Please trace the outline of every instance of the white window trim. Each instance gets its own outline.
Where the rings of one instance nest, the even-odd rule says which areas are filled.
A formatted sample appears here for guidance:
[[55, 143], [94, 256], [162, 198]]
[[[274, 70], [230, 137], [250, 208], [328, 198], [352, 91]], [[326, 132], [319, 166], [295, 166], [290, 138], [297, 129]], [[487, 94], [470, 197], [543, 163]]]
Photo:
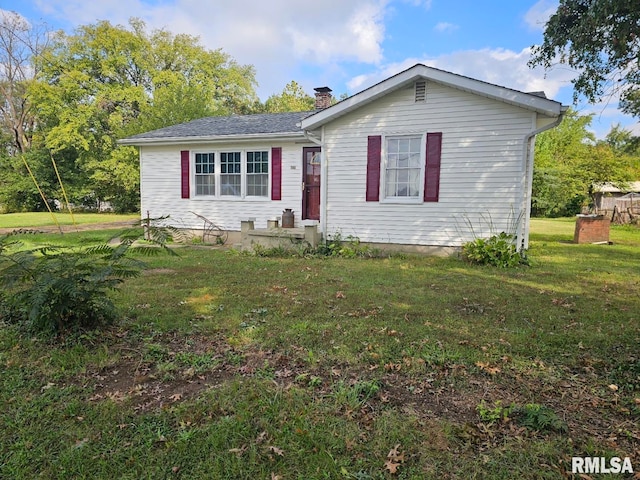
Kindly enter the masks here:
[[[191, 150], [190, 154], [190, 171], [193, 172], [190, 176], [190, 191], [194, 193], [191, 198], [195, 200], [219, 200], [235, 202], [238, 201], [249, 201], [264, 202], [271, 201], [272, 165], [272, 147], [258, 146], [244, 149], [228, 148], [204, 149]], [[258, 152], [266, 150], [267, 154], [268, 169], [267, 192], [267, 196], [251, 196], [246, 194], [247, 190], [247, 152]], [[234, 153], [240, 151], [241, 165], [241, 196], [221, 195], [221, 153]], [[214, 159], [215, 195], [201, 195], [196, 193], [196, 177], [195, 160], [196, 154], [209, 154], [214, 153]]]
[[[246, 190], [244, 182], [246, 170], [245, 166], [246, 160], [246, 155], [243, 150], [229, 149], [223, 149], [218, 152], [219, 162], [219, 170], [216, 168], [217, 175], [216, 180], [220, 186], [220, 190], [216, 189], [216, 192], [219, 192], [218, 197], [223, 200], [227, 200], [244, 199]], [[240, 153], [240, 165], [241, 169], [239, 174], [240, 176], [240, 195], [223, 195], [222, 192], [222, 154], [235, 154]], [[230, 174], [226, 173], [225, 175], [239, 175], [235, 173]]]
[[[424, 203], [424, 185], [426, 157], [426, 132], [404, 132], [402, 133], [390, 133], [382, 135], [381, 156], [381, 167], [380, 178], [381, 198], [380, 203], [397, 204], [419, 204]], [[410, 138], [413, 137], [420, 137], [420, 172], [419, 191], [417, 196], [413, 197], [399, 197], [387, 195], [387, 168], [388, 164], [387, 149], [387, 140], [397, 138]]]
[[[271, 189], [272, 161], [272, 148], [251, 148], [243, 151], [243, 160], [242, 165], [244, 170], [242, 175], [243, 187], [242, 191], [245, 195], [244, 198], [255, 200], [271, 199]], [[250, 195], [246, 194], [247, 190], [248, 171], [247, 166], [247, 152], [261, 152], [266, 150], [267, 154], [267, 166], [268, 170], [267, 177], [267, 192], [266, 196]]]
[[193, 198], [216, 198], [217, 195], [206, 195], [197, 193], [196, 178], [198, 175], [196, 172], [196, 154], [203, 154], [207, 155], [213, 153], [214, 155], [214, 191], [219, 193], [216, 177], [218, 170], [218, 164], [217, 153], [213, 151], [208, 151], [203, 150], [201, 151], [194, 151], [190, 153], [190, 168], [193, 173], [190, 176], [190, 189], [193, 193]]

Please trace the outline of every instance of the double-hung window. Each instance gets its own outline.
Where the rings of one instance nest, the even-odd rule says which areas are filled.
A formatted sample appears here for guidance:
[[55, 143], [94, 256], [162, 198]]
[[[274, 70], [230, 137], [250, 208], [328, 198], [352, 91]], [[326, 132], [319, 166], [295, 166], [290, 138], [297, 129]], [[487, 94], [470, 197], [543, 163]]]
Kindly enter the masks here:
[[220, 169], [221, 173], [220, 177], [221, 181], [221, 196], [242, 196], [242, 171], [241, 152], [222, 152], [220, 155]]
[[264, 197], [268, 197], [269, 164], [268, 151], [251, 151], [246, 153], [246, 196]]
[[195, 183], [196, 195], [208, 196], [212, 196], [216, 194], [215, 185], [215, 153], [195, 153]]
[[385, 201], [391, 203], [406, 203], [439, 202], [442, 144], [442, 132], [428, 132], [425, 134], [395, 135], [384, 136], [380, 135], [372, 135], [367, 137], [367, 168], [365, 198], [367, 202]]
[[385, 198], [406, 198], [411, 199], [420, 197], [423, 161], [422, 158], [422, 135], [415, 136], [396, 136], [386, 137], [385, 188]]

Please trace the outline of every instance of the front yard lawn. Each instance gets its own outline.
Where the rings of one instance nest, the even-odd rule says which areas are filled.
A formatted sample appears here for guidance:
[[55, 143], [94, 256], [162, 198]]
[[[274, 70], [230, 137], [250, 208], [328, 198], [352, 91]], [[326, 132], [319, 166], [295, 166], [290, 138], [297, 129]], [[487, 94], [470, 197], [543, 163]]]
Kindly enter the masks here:
[[[256, 257], [218, 248], [188, 247], [178, 249], [179, 257], [162, 256], [149, 259], [150, 268], [113, 295], [123, 314], [119, 323], [103, 330], [51, 340], [28, 336], [6, 323], [0, 331], [0, 478], [56, 478], [401, 479], [570, 479], [572, 456], [629, 457], [636, 473], [640, 470], [640, 230], [614, 226], [611, 245], [570, 245], [573, 223], [535, 223], [530, 250], [532, 266], [509, 270], [467, 265], [458, 258], [406, 256], [373, 259]], [[79, 242], [96, 232], [74, 234]]]

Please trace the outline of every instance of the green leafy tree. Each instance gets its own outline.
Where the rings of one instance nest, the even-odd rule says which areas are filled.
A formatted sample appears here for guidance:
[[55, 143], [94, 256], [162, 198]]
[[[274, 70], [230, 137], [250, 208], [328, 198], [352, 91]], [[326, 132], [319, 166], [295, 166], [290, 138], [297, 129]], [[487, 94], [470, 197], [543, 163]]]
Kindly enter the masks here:
[[640, 5], [637, 0], [560, 0], [557, 11], [550, 18], [545, 27], [543, 45], [533, 47], [531, 66], [541, 65], [548, 69], [558, 63], [568, 65], [580, 72], [574, 81], [574, 101], [582, 94], [593, 103], [605, 96], [620, 93], [622, 111], [636, 116], [640, 115]]
[[134, 148], [117, 146], [118, 138], [206, 116], [226, 114], [241, 111], [244, 106], [255, 101], [253, 67], [240, 65], [220, 50], [207, 50], [200, 45], [197, 38], [187, 35], [174, 35], [164, 30], [147, 32], [144, 22], [132, 18], [128, 28], [104, 21], [80, 27], [72, 36], [59, 32], [49, 47], [36, 58], [40, 76], [30, 91], [37, 109], [43, 144], [57, 156], [63, 152], [73, 157], [77, 167], [86, 175], [87, 185], [100, 200], [110, 200], [119, 211], [135, 210], [139, 197], [139, 178], [137, 154]]
[[532, 200], [533, 214], [545, 216], [559, 216], [574, 213], [584, 201], [586, 193], [574, 174], [574, 170], [581, 160], [587, 153], [590, 144], [594, 144], [594, 136], [586, 129], [591, 121], [591, 116], [580, 116], [570, 109], [566, 114], [561, 124], [554, 129], [546, 131], [536, 137]]
[[544, 216], [559, 216], [577, 214], [582, 207], [591, 204], [595, 186], [602, 183], [612, 183], [620, 185], [630, 179], [630, 163], [615, 153], [611, 146], [603, 142], [596, 143], [594, 135], [588, 129], [592, 120], [592, 115], [581, 116], [571, 109], [557, 128], [544, 132], [536, 137], [532, 200], [533, 214]]
[[315, 98], [305, 93], [301, 86], [293, 80], [286, 85], [281, 94], [270, 96], [266, 101], [264, 107], [264, 111], [271, 113], [286, 112], [309, 111], [313, 110], [315, 105]]
[[623, 128], [618, 124], [614, 124], [605, 138], [604, 142], [611, 147], [616, 154], [628, 155], [633, 156], [640, 157], [640, 137], [633, 135], [631, 131]]
[[624, 129], [618, 125], [613, 125], [610, 131], [602, 143], [610, 147], [616, 156], [620, 158], [622, 164], [627, 166], [630, 180], [636, 181], [640, 180], [640, 137], [633, 135], [631, 131]]

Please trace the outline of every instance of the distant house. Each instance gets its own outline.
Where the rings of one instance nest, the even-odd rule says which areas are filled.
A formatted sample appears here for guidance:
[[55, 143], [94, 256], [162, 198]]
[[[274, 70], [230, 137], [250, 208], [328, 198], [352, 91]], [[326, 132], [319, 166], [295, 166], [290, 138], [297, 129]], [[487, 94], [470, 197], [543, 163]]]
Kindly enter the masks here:
[[609, 217], [612, 222], [625, 224], [636, 221], [640, 216], [640, 181], [626, 183], [623, 188], [607, 183], [595, 186], [593, 194], [594, 205], [594, 209], [597, 214]]
[[609, 183], [598, 185], [594, 188], [594, 205], [597, 212], [603, 214], [612, 213], [616, 205], [616, 201], [622, 197], [628, 196], [628, 194], [634, 194], [640, 200], [640, 181], [629, 182], [622, 188]]
[[241, 220], [253, 219], [257, 227], [266, 227], [268, 220], [281, 216], [284, 209], [293, 209], [296, 227], [315, 223], [323, 235], [357, 236], [362, 242], [413, 249], [458, 247], [468, 240], [502, 231], [517, 233], [519, 245], [527, 247], [528, 241], [534, 135], [557, 125], [567, 108], [539, 93], [525, 93], [418, 64], [332, 106], [329, 88], [316, 89], [316, 111], [205, 118], [129, 137], [119, 143], [139, 146], [141, 167], [141, 207], [143, 216], [168, 216], [176, 226], [195, 229], [202, 226], [193, 211], [232, 232], [239, 231]]

